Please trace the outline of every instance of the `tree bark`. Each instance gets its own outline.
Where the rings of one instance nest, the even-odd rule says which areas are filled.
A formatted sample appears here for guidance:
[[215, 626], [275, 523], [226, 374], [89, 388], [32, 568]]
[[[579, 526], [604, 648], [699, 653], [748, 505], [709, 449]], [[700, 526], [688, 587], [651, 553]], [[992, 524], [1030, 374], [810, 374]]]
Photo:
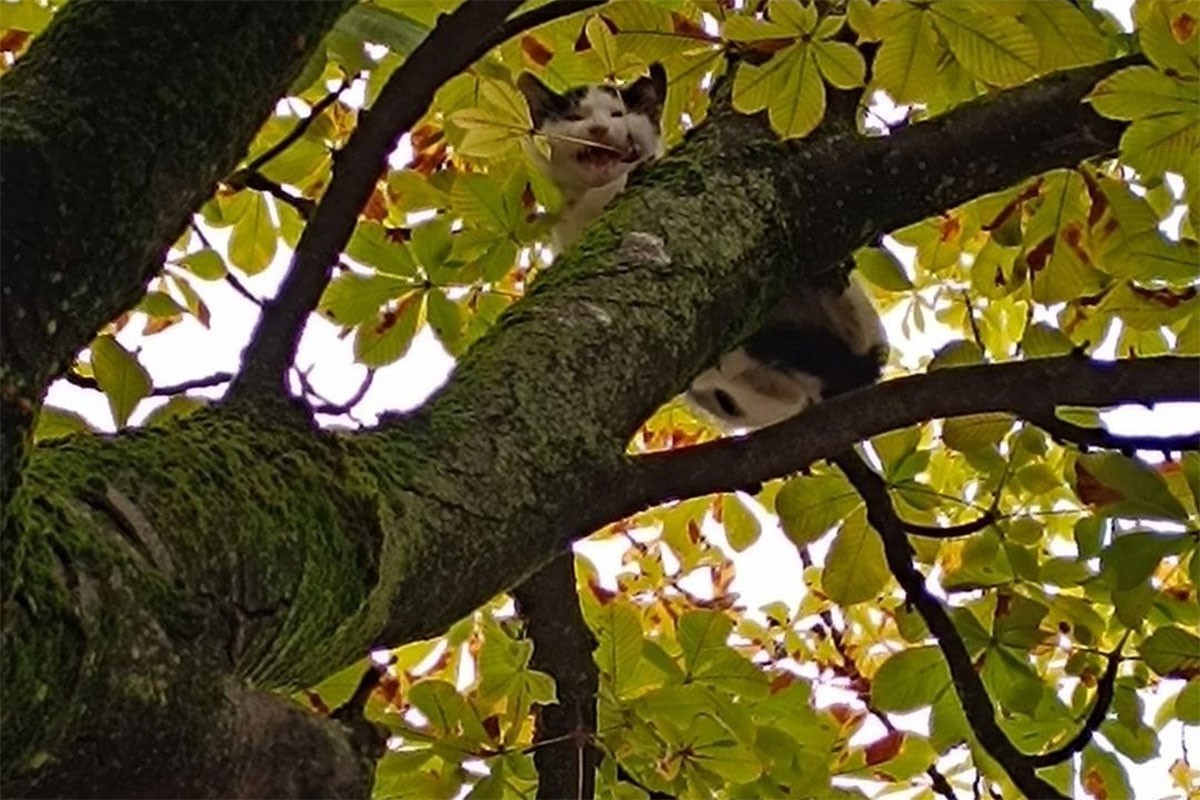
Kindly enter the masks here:
[[[313, 431], [303, 417], [237, 405], [205, 412], [168, 427], [109, 437], [78, 437], [36, 450], [6, 514], [2, 675], [5, 782], [32, 792], [69, 791], [84, 775], [107, 775], [107, 794], [210, 794], [235, 789], [231, 732], [240, 707], [226, 687], [288, 688], [309, 684], [375, 647], [432, 635], [542, 566], [594, 522], [588, 506], [625, 467], [627, 438], [648, 415], [765, 313], [790, 282], [829, 272], [857, 246], [881, 233], [1038, 172], [1114, 148], [1120, 127], [1096, 116], [1078, 100], [1112, 64], [1059, 75], [985, 100], [885, 140], [819, 133], [803, 143], [779, 143], [759, 120], [735, 115], [719, 97], [710, 120], [665, 162], [642, 175], [597, 226], [461, 361], [453, 381], [421, 410], [359, 434], [335, 435]], [[14, 292], [41, 298], [39, 321], [83, 291], [106, 298], [19, 347], [4, 384], [26, 402], [108, 316], [132, 302], [186, 216], [235, 158], [265, 110], [247, 111], [264, 94], [240, 97], [237, 124], [214, 129], [212, 120], [234, 114], [226, 97], [209, 96], [199, 126], [191, 102], [155, 106], [164, 117], [104, 143], [117, 170], [98, 169], [78, 131], [46, 148], [33, 121], [5, 128], [3, 146], [53, 155], [13, 174], [3, 189], [51, 215], [51, 236], [28, 236], [12, 263]], [[26, 117], [81, 90], [68, 82], [6, 80]], [[180, 782], [115, 786], [129, 760], [170, 749], [180, 761], [163, 761]], [[56, 215], [59, 196], [81, 204], [105, 180], [120, 184], [114, 211]], [[175, 135], [186, 139], [169, 182], [145, 177]], [[28, 73], [54, 72], [54, 54], [75, 39], [62, 33], [49, 37]], [[91, 89], [101, 97], [129, 89], [119, 71]], [[83, 5], [78, 24], [110, 20], [116, 9]], [[246, 82], [240, 65], [237, 79], [204, 83], [215, 95]], [[64, 288], [44, 270], [64, 263], [74, 270]], [[212, 785], [189, 782], [208, 762], [218, 775]], [[103, 255], [104, 270], [78, 260], [81, 252]], [[41, 180], [50, 163], [62, 178]]]
[[4, 240], [0, 304], [0, 411], [5, 421], [0, 460], [0, 490], [7, 496], [26, 450], [31, 422], [49, 378], [60, 373], [102, 326], [135, 303], [192, 214], [243, 154], [277, 100], [349, 2], [238, 3], [219, 0], [203, 3], [78, 2], [66, 5], [0, 83], [0, 142], [5, 164], [0, 176], [0, 236]]

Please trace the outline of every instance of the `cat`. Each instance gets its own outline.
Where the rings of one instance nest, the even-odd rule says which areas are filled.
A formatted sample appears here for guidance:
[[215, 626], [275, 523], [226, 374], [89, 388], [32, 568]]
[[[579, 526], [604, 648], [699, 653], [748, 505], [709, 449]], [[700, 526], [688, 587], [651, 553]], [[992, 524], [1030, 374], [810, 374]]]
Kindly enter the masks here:
[[[666, 93], [667, 74], [660, 63], [650, 65], [648, 75], [621, 89], [603, 85], [579, 87], [562, 94], [555, 93], [529, 72], [522, 73], [517, 83], [528, 104], [535, 130], [548, 138], [550, 157], [539, 156], [540, 168], [552, 179], [563, 195], [563, 208], [551, 231], [553, 249], [558, 253], [574, 242], [612, 199], [624, 189], [629, 174], [639, 165], [662, 155], [661, 116]], [[584, 143], [591, 141], [600, 146], [590, 146]]]
[[877, 382], [889, 352], [883, 324], [865, 291], [851, 275], [846, 285], [838, 289], [803, 287], [791, 290], [769, 314], [763, 326], [713, 366], [696, 377], [683, 397], [727, 432], [756, 430], [790, 418], [823, 399]]
[[[771, 311], [762, 327], [694, 380], [683, 396], [687, 403], [727, 432], [760, 429], [795, 415], [821, 400], [877, 381], [888, 350], [882, 322], [862, 287], [853, 279], [837, 289], [802, 287], [793, 290]], [[564, 196], [563, 210], [550, 231], [555, 253], [572, 244], [625, 187], [628, 176], [635, 168], [662, 155], [661, 117], [668, 82], [662, 64], [651, 64], [648, 75], [621, 89], [604, 85], [584, 86], [557, 94], [530, 73], [522, 73], [516, 84], [528, 103], [535, 131], [549, 139], [549, 157], [539, 155], [539, 165]]]

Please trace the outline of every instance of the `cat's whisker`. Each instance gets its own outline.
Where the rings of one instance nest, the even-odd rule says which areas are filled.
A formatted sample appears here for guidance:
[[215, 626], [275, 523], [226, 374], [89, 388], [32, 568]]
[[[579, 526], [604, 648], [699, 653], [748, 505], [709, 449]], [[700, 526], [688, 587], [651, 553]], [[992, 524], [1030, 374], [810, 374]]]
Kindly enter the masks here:
[[619, 147], [605, 143], [584, 138], [571, 136], [566, 134], [546, 132], [534, 131], [534, 135], [544, 137], [550, 140], [572, 143], [594, 148], [601, 149], [624, 155], [625, 151]]

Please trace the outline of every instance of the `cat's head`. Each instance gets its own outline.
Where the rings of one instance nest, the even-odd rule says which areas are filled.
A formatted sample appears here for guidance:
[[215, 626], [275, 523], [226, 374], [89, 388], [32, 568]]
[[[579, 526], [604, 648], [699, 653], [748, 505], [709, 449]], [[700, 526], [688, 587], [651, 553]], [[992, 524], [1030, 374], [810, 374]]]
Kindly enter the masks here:
[[[531, 74], [523, 73], [516, 83], [528, 102], [536, 131], [547, 136], [550, 147], [549, 172], [561, 185], [588, 188], [604, 186], [626, 175], [638, 165], [661, 154], [661, 115], [666, 92], [666, 72], [660, 63], [650, 65], [648, 75], [621, 89], [604, 85], [580, 87], [561, 94], [556, 93]], [[586, 142], [594, 142], [608, 147], [591, 147]]]

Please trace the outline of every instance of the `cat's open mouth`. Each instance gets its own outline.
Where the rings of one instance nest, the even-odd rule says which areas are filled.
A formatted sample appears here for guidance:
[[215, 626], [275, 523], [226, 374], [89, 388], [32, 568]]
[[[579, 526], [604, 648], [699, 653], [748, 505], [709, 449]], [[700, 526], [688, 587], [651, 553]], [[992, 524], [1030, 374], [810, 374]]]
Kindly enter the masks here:
[[638, 160], [639, 154], [636, 147], [631, 147], [625, 150], [606, 145], [604, 146], [585, 146], [575, 156], [576, 160], [583, 164], [599, 167], [619, 163], [633, 163]]

